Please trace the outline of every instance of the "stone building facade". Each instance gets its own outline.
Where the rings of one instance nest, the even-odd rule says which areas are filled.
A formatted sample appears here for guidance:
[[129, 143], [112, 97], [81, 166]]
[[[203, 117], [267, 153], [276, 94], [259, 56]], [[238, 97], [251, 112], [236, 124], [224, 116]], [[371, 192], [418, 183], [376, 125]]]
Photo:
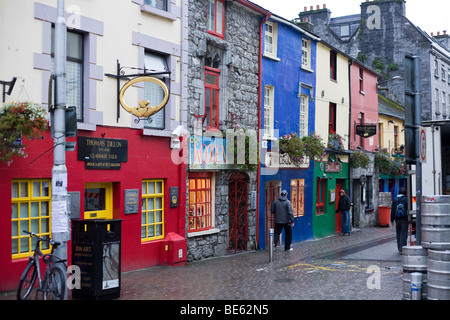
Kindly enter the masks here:
[[[260, 21], [265, 13], [263, 9], [245, 1], [225, 1], [189, 0], [188, 103], [188, 122], [190, 153], [188, 169], [187, 204], [187, 256], [189, 261], [241, 251], [255, 249], [256, 237], [256, 198], [257, 176], [256, 170], [242, 170], [237, 166], [225, 164], [223, 152], [226, 140], [225, 131], [233, 127], [249, 129], [258, 133], [260, 28]], [[211, 160], [206, 153], [207, 148], [217, 150], [221, 159]], [[210, 217], [203, 225], [203, 213]], [[200, 190], [198, 186], [206, 182], [206, 189]], [[219, 134], [220, 138], [208, 138], [212, 134]], [[215, 11], [208, 7], [215, 2]], [[194, 149], [196, 141], [201, 151]], [[218, 12], [224, 13], [218, 17]]]

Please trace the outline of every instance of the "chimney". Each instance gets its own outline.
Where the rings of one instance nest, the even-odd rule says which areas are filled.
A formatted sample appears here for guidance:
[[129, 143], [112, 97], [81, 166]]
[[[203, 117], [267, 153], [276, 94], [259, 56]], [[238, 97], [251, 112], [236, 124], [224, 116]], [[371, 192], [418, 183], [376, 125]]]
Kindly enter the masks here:
[[307, 12], [308, 11], [306, 5], [304, 8], [304, 12]]
[[323, 9], [326, 9], [326, 4], [323, 4]]

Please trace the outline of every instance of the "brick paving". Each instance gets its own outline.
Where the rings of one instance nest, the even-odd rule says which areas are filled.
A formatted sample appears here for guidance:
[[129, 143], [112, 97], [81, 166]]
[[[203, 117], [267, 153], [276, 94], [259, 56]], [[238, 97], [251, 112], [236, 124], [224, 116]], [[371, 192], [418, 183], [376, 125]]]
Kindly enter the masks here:
[[[268, 250], [250, 252], [192, 262], [180, 267], [159, 266], [122, 274], [121, 293], [120, 300], [266, 300], [402, 300], [402, 261], [396, 250], [395, 237], [395, 228], [369, 228], [353, 231], [351, 237], [334, 236], [292, 244], [294, 251], [286, 252], [279, 246], [274, 253], [274, 261], [270, 263]], [[367, 282], [370, 275], [366, 270], [375, 267], [380, 271], [380, 289], [368, 289]], [[0, 300], [15, 300], [14, 293], [0, 293]]]

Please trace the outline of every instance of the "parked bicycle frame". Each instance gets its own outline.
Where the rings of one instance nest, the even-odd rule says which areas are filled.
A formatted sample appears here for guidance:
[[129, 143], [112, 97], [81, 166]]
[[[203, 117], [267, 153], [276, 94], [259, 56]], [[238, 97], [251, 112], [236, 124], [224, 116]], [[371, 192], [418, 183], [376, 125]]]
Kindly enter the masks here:
[[[36, 291], [36, 301], [38, 298], [39, 292], [42, 292], [42, 299], [59, 300], [63, 300], [65, 295], [66, 285], [66, 276], [62, 270], [54, 265], [57, 263], [62, 263], [65, 265], [66, 260], [63, 260], [53, 254], [55, 248], [62, 243], [50, 239], [45, 239], [40, 237], [36, 234], [25, 230], [22, 231], [26, 233], [31, 237], [35, 237], [37, 239], [33, 253], [29, 258], [27, 265], [21, 277], [17, 291], [17, 300], [24, 300], [29, 297], [34, 287], [37, 278], [39, 281], [39, 286]], [[40, 249], [40, 242], [48, 242], [52, 248], [50, 254], [44, 254]], [[46, 265], [44, 273], [44, 277], [41, 276], [40, 256]]]

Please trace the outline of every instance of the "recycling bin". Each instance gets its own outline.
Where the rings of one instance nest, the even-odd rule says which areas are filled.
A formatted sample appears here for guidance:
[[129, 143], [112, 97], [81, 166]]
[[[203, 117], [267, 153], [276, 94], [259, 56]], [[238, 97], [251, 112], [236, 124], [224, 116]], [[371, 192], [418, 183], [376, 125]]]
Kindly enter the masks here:
[[98, 300], [120, 298], [121, 272], [121, 219], [105, 220], [96, 219], [90, 220], [84, 220], [76, 219], [72, 221], [72, 265], [80, 267], [81, 279], [81, 289], [72, 289], [72, 297], [75, 299], [90, 299]]

